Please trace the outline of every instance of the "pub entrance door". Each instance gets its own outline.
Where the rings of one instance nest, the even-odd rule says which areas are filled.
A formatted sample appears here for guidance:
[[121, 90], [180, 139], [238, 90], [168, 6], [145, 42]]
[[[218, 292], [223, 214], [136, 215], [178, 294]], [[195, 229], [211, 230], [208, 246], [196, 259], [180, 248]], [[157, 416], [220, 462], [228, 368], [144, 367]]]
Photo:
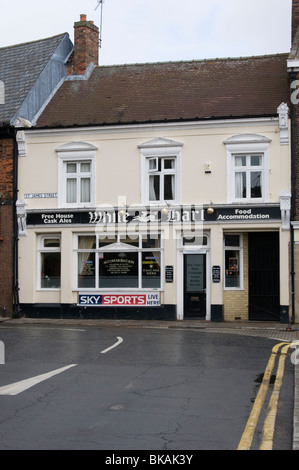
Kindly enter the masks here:
[[206, 283], [206, 262], [207, 254], [184, 254], [184, 318], [193, 318], [206, 319], [206, 305], [207, 299], [206, 292], [207, 288]]

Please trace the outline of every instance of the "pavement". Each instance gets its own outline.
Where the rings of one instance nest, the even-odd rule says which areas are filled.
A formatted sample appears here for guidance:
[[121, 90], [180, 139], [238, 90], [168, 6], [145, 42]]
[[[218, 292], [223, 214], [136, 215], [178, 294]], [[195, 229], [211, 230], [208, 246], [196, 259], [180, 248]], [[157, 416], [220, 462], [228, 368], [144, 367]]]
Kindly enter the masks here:
[[[52, 324], [64, 326], [66, 325], [79, 326], [114, 327], [143, 328], [151, 328], [180, 329], [184, 328], [193, 329], [200, 329], [208, 333], [233, 334], [245, 336], [264, 337], [277, 341], [290, 343], [299, 342], [299, 324], [284, 324], [277, 322], [243, 322], [239, 321], [231, 322], [210, 322], [202, 320], [164, 321], [148, 320], [125, 320], [103, 319], [88, 320], [84, 319], [44, 319], [22, 318], [0, 318], [0, 324], [7, 325], [19, 325], [42, 324], [47, 325]], [[294, 403], [293, 426], [293, 450], [299, 450], [299, 361], [294, 366]]]

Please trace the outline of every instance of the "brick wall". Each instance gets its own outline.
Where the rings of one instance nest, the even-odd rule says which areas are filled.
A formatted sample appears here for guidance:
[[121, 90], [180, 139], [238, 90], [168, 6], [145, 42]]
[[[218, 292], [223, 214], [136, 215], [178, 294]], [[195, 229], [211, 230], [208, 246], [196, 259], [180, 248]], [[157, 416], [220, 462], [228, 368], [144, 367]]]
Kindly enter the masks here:
[[1, 139], [0, 142], [0, 224], [0, 316], [12, 316], [13, 312], [13, 139]]
[[248, 234], [243, 234], [243, 258], [244, 280], [244, 290], [237, 291], [231, 290], [224, 290], [224, 321], [234, 321], [237, 319], [244, 321], [248, 321], [248, 256]]
[[98, 27], [94, 25], [92, 21], [86, 21], [86, 15], [80, 15], [80, 21], [74, 24], [74, 28], [75, 32], [74, 37], [74, 51], [67, 65], [67, 71], [69, 75], [80, 75], [84, 73], [88, 66], [92, 63], [96, 66], [98, 65], [99, 43], [99, 31]]

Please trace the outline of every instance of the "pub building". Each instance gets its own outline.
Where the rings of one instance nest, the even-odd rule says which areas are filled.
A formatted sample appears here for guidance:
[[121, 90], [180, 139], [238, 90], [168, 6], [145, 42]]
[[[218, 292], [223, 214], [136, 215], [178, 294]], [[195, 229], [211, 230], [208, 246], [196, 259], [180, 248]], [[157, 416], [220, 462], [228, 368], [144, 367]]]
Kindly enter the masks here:
[[[63, 82], [32, 128], [24, 130], [23, 152], [19, 159], [19, 297], [22, 316], [38, 318], [98, 318], [170, 320], [199, 319], [210, 321], [289, 321], [290, 233], [290, 204], [291, 200], [289, 94], [286, 65], [287, 53], [247, 58], [109, 66], [97, 66], [97, 57], [87, 57], [87, 69], [76, 69], [77, 44], [72, 60], [71, 75]], [[98, 33], [97, 28], [82, 15], [74, 30], [82, 28], [85, 35]]]

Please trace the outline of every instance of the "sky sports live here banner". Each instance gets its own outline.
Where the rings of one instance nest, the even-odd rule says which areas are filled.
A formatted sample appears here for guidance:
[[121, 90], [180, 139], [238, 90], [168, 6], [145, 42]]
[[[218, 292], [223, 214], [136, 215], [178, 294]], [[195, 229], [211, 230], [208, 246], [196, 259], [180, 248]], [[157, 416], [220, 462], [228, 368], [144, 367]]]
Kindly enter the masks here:
[[160, 297], [159, 293], [152, 293], [132, 294], [128, 293], [124, 294], [93, 294], [79, 293], [79, 298], [78, 305], [88, 307], [113, 307], [117, 306], [119, 307], [124, 306], [137, 307], [160, 306]]

